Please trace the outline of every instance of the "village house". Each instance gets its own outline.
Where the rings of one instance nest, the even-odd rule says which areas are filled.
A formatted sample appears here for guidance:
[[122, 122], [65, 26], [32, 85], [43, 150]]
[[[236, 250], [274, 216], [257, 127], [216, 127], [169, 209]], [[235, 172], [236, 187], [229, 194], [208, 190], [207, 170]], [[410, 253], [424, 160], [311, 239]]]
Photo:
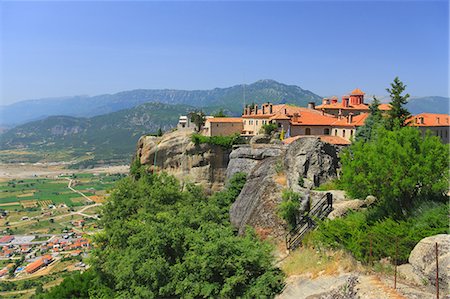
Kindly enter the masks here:
[[426, 131], [430, 131], [434, 135], [439, 137], [443, 143], [449, 143], [449, 115], [447, 114], [422, 113], [417, 115], [413, 116], [407, 120], [410, 126], [418, 127], [424, 136]]
[[243, 122], [242, 118], [230, 117], [217, 117], [211, 118], [206, 119], [202, 132], [203, 135], [211, 137], [212, 136], [227, 136], [235, 134], [241, 134], [243, 130]]
[[309, 103], [308, 108], [300, 107], [284, 104], [274, 105], [270, 103], [264, 103], [259, 110], [258, 105], [250, 106], [246, 107], [242, 116], [244, 129], [242, 133], [244, 135], [255, 135], [260, 133], [263, 126], [272, 123], [277, 124], [278, 129], [283, 130], [291, 136], [298, 135], [329, 135], [330, 127], [331, 124], [334, 120], [334, 116], [315, 110], [314, 103]]
[[365, 121], [369, 115], [368, 113], [364, 113], [354, 116], [351, 112], [345, 117], [340, 117], [332, 123], [332, 130], [331, 135], [340, 137], [347, 140], [351, 140], [356, 133], [357, 128], [364, 125]]
[[[316, 109], [324, 112], [330, 114], [337, 116], [346, 116], [350, 113], [353, 113], [353, 115], [357, 115], [363, 113], [367, 113], [370, 111], [369, 104], [365, 103], [364, 100], [365, 93], [358, 88], [356, 88], [348, 95], [343, 96], [341, 102], [339, 102], [337, 97], [328, 98], [324, 98], [321, 105], [317, 105]], [[380, 104], [378, 108], [382, 111], [390, 110], [389, 104]]]
[[31, 274], [37, 271], [43, 267], [48, 265], [49, 264], [53, 261], [53, 257], [50, 255], [46, 255], [39, 258], [35, 261], [31, 263], [26, 266], [25, 271], [29, 274]]

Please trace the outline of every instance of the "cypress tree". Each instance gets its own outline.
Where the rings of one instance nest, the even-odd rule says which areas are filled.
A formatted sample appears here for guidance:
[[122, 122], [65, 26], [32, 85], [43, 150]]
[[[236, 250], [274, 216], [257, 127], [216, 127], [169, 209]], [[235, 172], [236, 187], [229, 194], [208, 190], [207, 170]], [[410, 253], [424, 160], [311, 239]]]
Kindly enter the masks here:
[[407, 125], [406, 121], [411, 115], [410, 113], [404, 106], [410, 96], [409, 94], [402, 95], [406, 88], [402, 81], [401, 81], [397, 76], [391, 84], [391, 88], [386, 89], [390, 95], [391, 100], [390, 104], [392, 109], [388, 111], [388, 117], [386, 120], [386, 128], [389, 130], [394, 130], [403, 127]]

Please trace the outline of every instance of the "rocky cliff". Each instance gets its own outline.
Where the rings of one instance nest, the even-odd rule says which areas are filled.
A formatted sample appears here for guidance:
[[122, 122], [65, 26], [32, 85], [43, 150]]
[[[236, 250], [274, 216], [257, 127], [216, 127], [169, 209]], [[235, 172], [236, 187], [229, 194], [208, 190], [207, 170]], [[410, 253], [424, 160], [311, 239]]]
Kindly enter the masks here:
[[284, 188], [290, 188], [302, 195], [302, 205], [304, 209], [309, 200], [313, 204], [323, 196], [325, 192], [312, 191], [308, 189], [337, 176], [339, 164], [338, 155], [340, 148], [324, 142], [315, 137], [299, 139], [287, 146], [280, 145], [256, 144], [249, 146], [244, 146], [234, 149], [230, 155], [230, 160], [227, 170], [227, 178], [238, 172], [244, 172], [248, 174], [247, 181], [241, 193], [231, 208], [230, 213], [231, 222], [239, 229], [239, 233], [243, 233], [247, 225], [253, 226], [260, 235], [281, 239], [286, 232], [284, 223], [277, 215], [276, 211], [281, 199], [281, 193]]
[[178, 130], [173, 132], [167, 133], [162, 137], [143, 136], [139, 139], [137, 147], [137, 158], [140, 159], [141, 164], [163, 170], [186, 182], [191, 182], [200, 184], [209, 191], [215, 191], [220, 190], [224, 183], [229, 157], [231, 150], [215, 145], [204, 144], [196, 145], [191, 142], [191, 137], [192, 131], [188, 130]]
[[139, 139], [137, 150], [137, 156], [142, 164], [164, 170], [183, 181], [189, 181], [203, 185], [209, 191], [218, 191], [228, 179], [238, 172], [243, 172], [248, 175], [246, 184], [230, 210], [230, 219], [233, 224], [242, 234], [247, 226], [253, 226], [262, 237], [283, 238], [285, 233], [285, 223], [278, 216], [276, 211], [281, 199], [281, 193], [284, 188], [290, 188], [301, 194], [303, 209], [309, 201], [313, 204], [323, 196], [325, 192], [311, 191], [311, 188], [337, 176], [339, 164], [338, 155], [340, 148], [322, 141], [316, 137], [301, 138], [288, 145], [274, 144], [260, 144], [253, 142], [249, 145], [235, 146], [232, 150], [213, 145], [205, 144], [196, 145], [191, 142], [192, 131], [184, 130], [180, 130], [165, 134], [163, 137], [144, 136]]

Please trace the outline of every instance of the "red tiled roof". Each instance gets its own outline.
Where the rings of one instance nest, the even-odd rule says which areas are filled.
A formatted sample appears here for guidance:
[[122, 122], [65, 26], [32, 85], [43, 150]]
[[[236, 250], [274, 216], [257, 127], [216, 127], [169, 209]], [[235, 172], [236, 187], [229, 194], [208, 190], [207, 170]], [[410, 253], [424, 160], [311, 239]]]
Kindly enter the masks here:
[[332, 124], [333, 126], [348, 127], [356, 127], [364, 125], [365, 121], [369, 115], [369, 113], [362, 113], [358, 115], [352, 117], [352, 121], [350, 124], [348, 121], [348, 117], [341, 117], [343, 118], [337, 120]]
[[[446, 114], [423, 113], [410, 117], [407, 121], [408, 122], [409, 121], [411, 126], [426, 127], [436, 127], [449, 126], [449, 116], [450, 115]], [[421, 121], [422, 117], [423, 119], [423, 124]]]
[[243, 121], [242, 118], [224, 117], [216, 117], [214, 118], [210, 118], [206, 119], [206, 122], [219, 123], [239, 123]]
[[14, 238], [14, 236], [8, 235], [6, 236], [4, 236], [0, 238], [0, 243], [7, 243], [11, 242]]
[[43, 266], [46, 265], [53, 259], [51, 255], [45, 255], [47, 256], [43, 256], [35, 261], [27, 265], [25, 269], [27, 273], [32, 273], [34, 272]]
[[355, 89], [349, 94], [354, 95], [365, 95], [365, 93], [358, 88]]

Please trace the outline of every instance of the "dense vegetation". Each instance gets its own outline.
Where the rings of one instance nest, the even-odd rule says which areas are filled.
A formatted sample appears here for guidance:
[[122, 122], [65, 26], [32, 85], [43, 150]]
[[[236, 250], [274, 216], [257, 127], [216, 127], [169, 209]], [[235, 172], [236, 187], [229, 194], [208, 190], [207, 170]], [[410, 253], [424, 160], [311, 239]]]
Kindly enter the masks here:
[[199, 134], [192, 134], [191, 139], [192, 142], [196, 145], [205, 144], [216, 145], [220, 146], [224, 148], [231, 148], [233, 145], [242, 143], [244, 142], [240, 136], [239, 134], [236, 134], [228, 136], [212, 136], [210, 137]]
[[399, 264], [407, 262], [409, 254], [414, 247], [421, 239], [432, 235], [449, 233], [448, 226], [448, 207], [446, 203], [426, 202], [416, 208], [412, 214], [400, 220], [390, 217], [378, 217], [376, 208], [366, 211], [350, 213], [347, 217], [321, 223], [318, 230], [309, 235], [306, 244], [322, 247], [344, 248], [352, 253], [355, 258], [361, 261], [369, 262], [370, 241], [372, 240], [372, 255], [375, 261], [385, 257], [390, 257], [394, 259], [397, 245], [398, 243], [398, 257], [397, 261]]
[[341, 182], [347, 192], [355, 198], [362, 198], [370, 194], [376, 196], [380, 201], [378, 206], [388, 214], [399, 217], [408, 213], [413, 207], [416, 202], [427, 200], [442, 196], [448, 187], [448, 163], [449, 159], [448, 146], [441, 143], [438, 137], [429, 135], [423, 137], [417, 128], [405, 127], [391, 132], [379, 126], [374, 137], [369, 142], [359, 141], [354, 142], [348, 150], [343, 152], [341, 159], [342, 165], [342, 171]]
[[289, 189], [285, 189], [282, 193], [282, 200], [277, 209], [278, 215], [287, 223], [289, 231], [295, 228], [297, 224], [297, 217], [298, 211], [300, 207], [300, 203], [299, 199], [301, 195]]
[[229, 183], [226, 189], [209, 197], [205, 196], [201, 188], [190, 184], [182, 185], [174, 178], [165, 174], [148, 174], [138, 167], [134, 167], [133, 176], [120, 181], [105, 207], [102, 222], [106, 230], [96, 237], [97, 246], [91, 262], [92, 268], [83, 274], [66, 281], [61, 285], [44, 294], [39, 298], [68, 298], [85, 294], [93, 298], [138, 298], [173, 297], [194, 298], [211, 297], [234, 298], [238, 297], [249, 298], [272, 297], [280, 291], [283, 285], [283, 275], [279, 269], [274, 267], [271, 246], [258, 240], [250, 229], [244, 236], [237, 236], [229, 222], [229, 207], [239, 193], [245, 182], [245, 175], [237, 174]]
[[447, 193], [449, 177], [448, 171], [449, 151], [448, 145], [442, 143], [438, 137], [426, 133], [424, 137], [417, 128], [403, 126], [410, 113], [404, 106], [409, 95], [401, 95], [406, 86], [396, 77], [390, 88], [392, 110], [386, 116], [379, 113], [377, 100], [372, 106], [370, 120], [358, 131], [356, 141], [341, 154], [342, 174], [339, 184], [354, 198], [364, 198], [368, 195], [374, 195], [378, 200], [367, 211], [351, 213], [345, 218], [322, 222], [317, 230], [310, 234], [307, 242], [316, 246], [342, 247], [350, 251], [358, 260], [369, 261], [369, 242], [373, 247], [373, 258], [378, 259], [385, 257], [394, 258], [398, 243], [398, 263], [405, 262], [414, 246], [424, 237], [448, 232], [448, 216]]

